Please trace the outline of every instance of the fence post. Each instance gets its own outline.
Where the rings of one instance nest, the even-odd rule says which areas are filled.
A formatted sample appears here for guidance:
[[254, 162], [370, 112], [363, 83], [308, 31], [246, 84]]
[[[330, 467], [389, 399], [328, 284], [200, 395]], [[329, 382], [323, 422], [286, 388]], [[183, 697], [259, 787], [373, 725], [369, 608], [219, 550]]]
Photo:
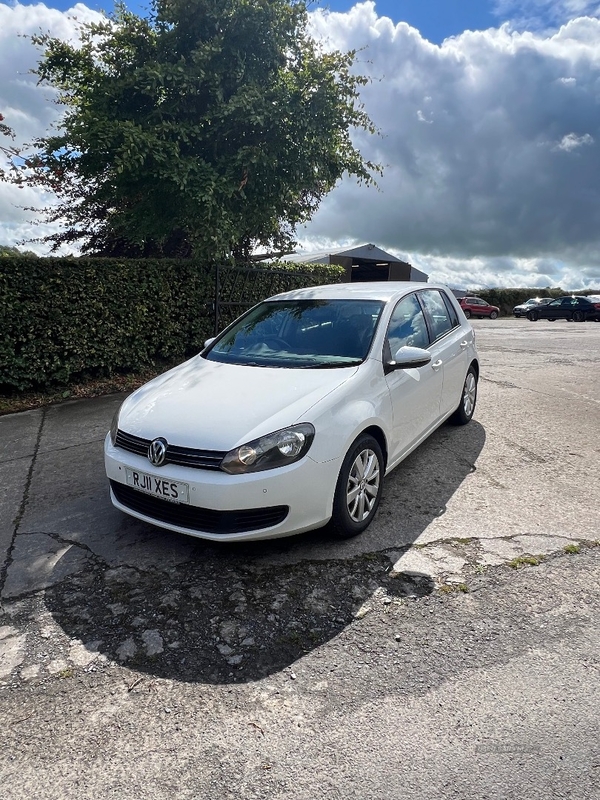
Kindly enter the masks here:
[[220, 314], [220, 268], [218, 264], [215, 267], [215, 287], [214, 310], [214, 337], [218, 334], [219, 330]]

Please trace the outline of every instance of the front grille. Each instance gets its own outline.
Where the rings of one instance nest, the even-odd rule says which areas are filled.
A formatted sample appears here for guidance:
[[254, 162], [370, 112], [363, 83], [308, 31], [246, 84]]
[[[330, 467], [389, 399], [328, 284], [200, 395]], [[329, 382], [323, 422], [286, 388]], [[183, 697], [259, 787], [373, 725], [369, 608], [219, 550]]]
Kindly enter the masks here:
[[[165, 464], [173, 464], [200, 469], [218, 470], [226, 452], [222, 451], [203, 450], [183, 447], [167, 444]], [[116, 438], [115, 445], [129, 452], [146, 457], [151, 440], [129, 434], [119, 429]]]
[[135, 490], [123, 484], [110, 480], [111, 488], [118, 502], [124, 506], [149, 518], [194, 531], [202, 531], [215, 534], [244, 533], [271, 527], [283, 522], [289, 512], [289, 506], [279, 506], [263, 508], [228, 511], [219, 511], [182, 504], [171, 503]]

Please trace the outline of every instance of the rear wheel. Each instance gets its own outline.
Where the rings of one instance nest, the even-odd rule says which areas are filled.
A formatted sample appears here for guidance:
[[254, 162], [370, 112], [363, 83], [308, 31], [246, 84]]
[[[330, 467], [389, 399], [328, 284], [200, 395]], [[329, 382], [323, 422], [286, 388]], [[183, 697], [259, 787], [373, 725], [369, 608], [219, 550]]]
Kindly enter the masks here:
[[467, 309], [464, 309], [464, 315], [467, 319], [471, 318], [471, 311]]
[[471, 421], [476, 406], [478, 377], [475, 368], [471, 366], [466, 376], [459, 406], [449, 418], [449, 423], [457, 425], [464, 425]]
[[577, 322], [581, 322], [585, 321], [585, 314], [581, 311], [578, 310], [573, 313], [573, 321]]
[[380, 502], [383, 487], [384, 461], [382, 450], [376, 439], [368, 434], [362, 434], [352, 445], [343, 461], [335, 491], [332, 518], [332, 530], [338, 538], [346, 539], [357, 535], [366, 529], [374, 517]]

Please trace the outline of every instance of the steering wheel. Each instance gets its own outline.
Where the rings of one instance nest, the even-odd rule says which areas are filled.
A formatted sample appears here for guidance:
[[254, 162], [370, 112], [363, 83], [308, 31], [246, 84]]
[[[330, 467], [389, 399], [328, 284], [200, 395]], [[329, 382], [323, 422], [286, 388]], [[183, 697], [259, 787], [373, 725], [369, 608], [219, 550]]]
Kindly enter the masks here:
[[262, 343], [269, 347], [273, 349], [288, 349], [289, 347], [288, 343], [280, 337], [273, 335], [269, 335], [263, 339]]

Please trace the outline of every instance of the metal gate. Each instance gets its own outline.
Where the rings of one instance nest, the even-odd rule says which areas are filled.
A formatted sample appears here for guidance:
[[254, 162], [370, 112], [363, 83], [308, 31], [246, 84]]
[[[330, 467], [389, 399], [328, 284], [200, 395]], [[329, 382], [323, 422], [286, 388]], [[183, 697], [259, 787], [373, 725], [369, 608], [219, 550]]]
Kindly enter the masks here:
[[275, 294], [315, 284], [315, 275], [289, 270], [248, 267], [215, 266], [214, 303], [214, 336], [244, 311], [264, 299]]

